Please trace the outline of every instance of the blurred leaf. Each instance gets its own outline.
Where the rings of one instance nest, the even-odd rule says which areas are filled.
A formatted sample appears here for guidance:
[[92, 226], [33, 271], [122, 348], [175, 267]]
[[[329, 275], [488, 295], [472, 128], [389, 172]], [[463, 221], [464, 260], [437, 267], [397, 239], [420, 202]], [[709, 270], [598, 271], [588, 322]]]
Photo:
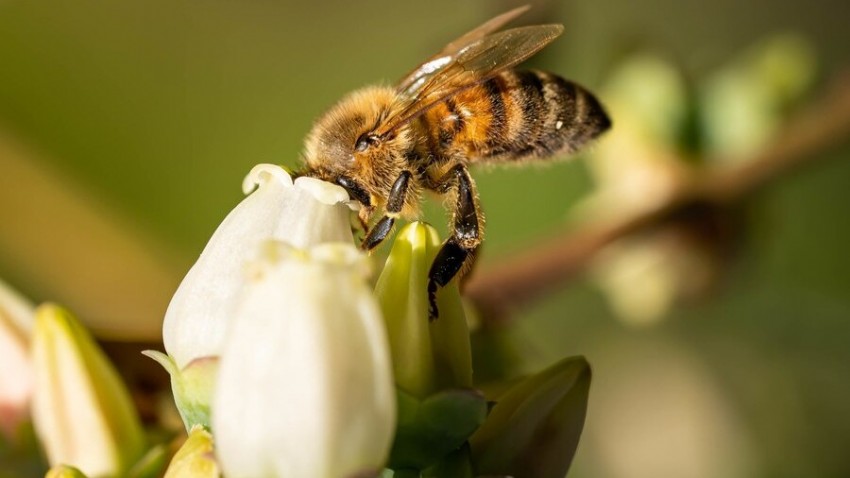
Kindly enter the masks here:
[[164, 444], [160, 444], [151, 448], [127, 473], [127, 478], [156, 478], [161, 476], [170, 456], [170, 449], [168, 445]]
[[422, 478], [473, 478], [474, 474], [470, 458], [470, 450], [467, 443], [459, 449], [449, 454], [437, 464], [422, 471]]

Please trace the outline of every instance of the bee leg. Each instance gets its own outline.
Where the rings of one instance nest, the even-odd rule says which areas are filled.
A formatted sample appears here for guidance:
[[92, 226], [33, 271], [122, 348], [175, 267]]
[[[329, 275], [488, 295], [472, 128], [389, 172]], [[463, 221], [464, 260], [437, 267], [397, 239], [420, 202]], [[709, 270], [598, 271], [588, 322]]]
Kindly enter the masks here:
[[405, 203], [408, 188], [412, 173], [408, 171], [403, 171], [395, 181], [387, 198], [386, 213], [372, 228], [366, 236], [361, 245], [364, 250], [371, 250], [383, 241], [390, 232]]
[[438, 192], [446, 193], [455, 186], [457, 197], [453, 218], [453, 234], [444, 243], [438, 253], [429, 271], [428, 295], [429, 299], [429, 319], [433, 321], [437, 318], [439, 313], [436, 301], [436, 293], [438, 289], [446, 285], [466, 267], [470, 265], [475, 257], [475, 252], [481, 242], [481, 220], [473, 181], [464, 165], [458, 164], [446, 173], [437, 183], [434, 189]]
[[370, 251], [382, 242], [390, 232], [392, 229], [395, 221], [394, 217], [385, 215], [371, 228], [361, 244], [362, 250]]

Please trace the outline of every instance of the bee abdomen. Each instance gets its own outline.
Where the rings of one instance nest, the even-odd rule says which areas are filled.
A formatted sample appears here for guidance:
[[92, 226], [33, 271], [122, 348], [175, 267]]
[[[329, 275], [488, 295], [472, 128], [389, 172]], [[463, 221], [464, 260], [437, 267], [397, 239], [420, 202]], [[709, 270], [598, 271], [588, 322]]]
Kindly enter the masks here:
[[501, 73], [482, 85], [489, 97], [494, 118], [490, 128], [488, 147], [481, 150], [478, 159], [489, 162], [497, 162], [546, 157], [575, 152], [610, 127], [610, 120], [598, 100], [589, 92], [580, 86], [550, 73], [538, 71], [520, 71], [510, 70]]

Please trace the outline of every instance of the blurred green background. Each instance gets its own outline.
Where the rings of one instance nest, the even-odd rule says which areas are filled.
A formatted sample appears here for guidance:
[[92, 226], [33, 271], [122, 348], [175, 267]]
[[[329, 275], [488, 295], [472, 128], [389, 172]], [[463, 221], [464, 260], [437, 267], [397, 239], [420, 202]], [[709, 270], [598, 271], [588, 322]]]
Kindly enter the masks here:
[[[259, 161], [297, 165], [302, 140], [314, 118], [348, 91], [373, 82], [392, 82], [456, 35], [517, 4], [502, 1], [360, 2], [324, 1], [296, 4], [266, 0], [224, 1], [33, 2], [0, 0], [0, 276], [36, 300], [58, 300], [76, 311], [104, 337], [154, 339], [170, 295], [221, 219], [241, 199], [240, 180]], [[850, 477], [850, 224], [846, 210], [850, 200], [850, 150], [846, 146], [813, 166], [778, 180], [747, 204], [747, 229], [729, 273], [710, 299], [671, 310], [654, 326], [636, 327], [617, 318], [594, 283], [580, 279], [522, 313], [501, 337], [519, 354], [515, 370], [533, 370], [566, 355], [585, 354], [595, 370], [588, 419], [571, 477]], [[574, 0], [539, 3], [517, 23], [565, 23], [566, 34], [529, 63], [599, 89], [617, 63], [634, 50], [649, 50], [680, 64], [688, 78], [699, 78], [725, 64], [740, 51], [771, 34], [794, 31], [812, 43], [822, 78], [848, 65], [850, 5], [844, 0], [791, 1]], [[489, 223], [482, 269], [565, 224], [569, 209], [593, 188], [585, 163], [576, 160], [541, 168], [497, 170], [475, 174]], [[439, 225], [444, 222], [438, 205], [428, 206], [428, 218]]]

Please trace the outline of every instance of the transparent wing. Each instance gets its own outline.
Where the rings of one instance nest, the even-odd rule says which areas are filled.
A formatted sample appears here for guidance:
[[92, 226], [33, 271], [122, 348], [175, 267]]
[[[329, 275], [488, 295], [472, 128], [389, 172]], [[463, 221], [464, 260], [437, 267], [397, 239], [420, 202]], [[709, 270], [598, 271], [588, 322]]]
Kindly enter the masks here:
[[397, 85], [398, 91], [402, 92], [409, 89], [413, 85], [418, 83], [420, 79], [431, 76], [442, 66], [446, 65], [455, 54], [465, 47], [479, 40], [500, 28], [529, 9], [530, 5], [525, 5], [497, 16], [491, 19], [446, 45], [441, 51], [431, 57], [406, 75]]
[[[560, 25], [538, 25], [511, 29], [481, 37], [473, 31], [466, 35], [473, 39], [470, 44], [460, 45], [454, 54], [438, 58], [420, 67], [414, 81], [408, 84], [399, 85], [396, 103], [392, 108], [392, 112], [375, 131], [379, 135], [383, 135], [418, 116], [432, 106], [445, 99], [491, 78], [499, 72], [517, 65], [540, 50], [560, 35], [564, 28]], [[422, 70], [430, 63], [432, 68]]]

